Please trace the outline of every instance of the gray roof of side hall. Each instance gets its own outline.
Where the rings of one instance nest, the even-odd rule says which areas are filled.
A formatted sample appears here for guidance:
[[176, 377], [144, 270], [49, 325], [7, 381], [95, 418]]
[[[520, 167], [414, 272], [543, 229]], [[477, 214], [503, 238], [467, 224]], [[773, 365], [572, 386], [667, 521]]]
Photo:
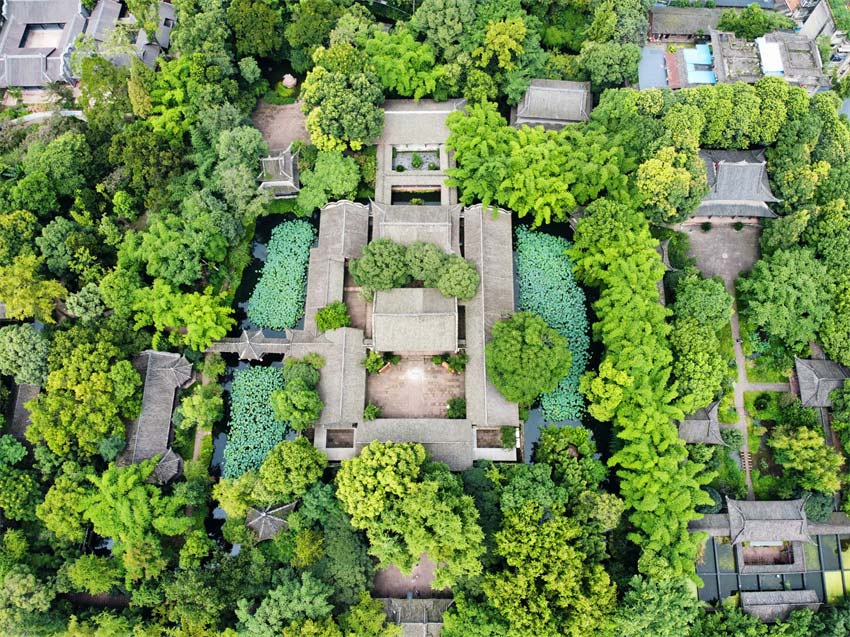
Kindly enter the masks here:
[[818, 610], [820, 604], [817, 594], [814, 590], [783, 590], [777, 591], [740, 592], [742, 608], [747, 614], [757, 617], [766, 622], [774, 622], [785, 619], [792, 611], [803, 609]]
[[472, 466], [474, 455], [474, 432], [470, 420], [454, 419], [378, 419], [359, 423], [355, 431], [355, 447], [358, 455], [363, 447], [374, 441], [407, 443], [408, 442], [420, 442], [428, 452], [431, 459], [447, 464], [454, 471], [465, 470]]
[[444, 144], [450, 133], [445, 120], [450, 113], [465, 108], [466, 100], [457, 99], [440, 102], [424, 99], [418, 101], [406, 99], [391, 99], [384, 102], [384, 126], [377, 144], [403, 145]]
[[828, 395], [833, 391], [843, 387], [845, 380], [850, 379], [850, 370], [832, 361], [826, 360], [807, 360], [797, 358], [795, 362], [796, 373], [798, 378], [801, 401], [805, 407], [831, 407], [832, 403]]
[[458, 351], [458, 318], [457, 299], [444, 297], [436, 288], [397, 288], [375, 293], [372, 321], [373, 348], [380, 352], [417, 352], [435, 354]]
[[708, 35], [711, 29], [716, 28], [725, 9], [714, 8], [655, 6], [650, 9], [650, 33], [655, 36], [688, 36], [700, 33]]
[[[65, 56], [70, 50], [77, 36], [82, 33], [86, 25], [86, 19], [83, 15], [81, 2], [73, 0], [6, 0], [3, 9], [3, 15], [7, 19], [0, 30], [0, 87], [40, 87], [55, 81], [68, 80]], [[42, 24], [59, 24], [63, 25], [57, 44], [48, 46], [21, 48], [28, 25], [38, 25]]]
[[439, 637], [443, 623], [442, 617], [445, 612], [453, 603], [453, 599], [437, 598], [423, 598], [404, 599], [378, 598], [383, 604], [389, 623], [398, 625], [402, 628], [401, 637]]
[[687, 443], [696, 443], [722, 445], [726, 444], [723, 439], [720, 430], [718, 412], [720, 403], [716, 401], [707, 407], [700, 409], [690, 416], [686, 417], [679, 425], [679, 437]]
[[533, 79], [516, 109], [515, 117], [512, 117], [512, 125], [541, 125], [547, 128], [560, 128], [567, 124], [589, 120], [589, 114], [592, 109], [592, 96], [589, 82], [578, 82], [554, 80]]
[[148, 350], [141, 354], [137, 362], [144, 372], [144, 385], [142, 401], [142, 409], [138, 419], [128, 427], [128, 445], [122, 456], [128, 462], [137, 463], [155, 456], [167, 454], [171, 427], [171, 420], [176, 390], [190, 385], [193, 381], [191, 364], [183, 356], [173, 353]]
[[763, 151], [708, 151], [704, 150], [699, 152], [706, 166], [709, 191], [694, 214], [698, 216], [726, 216], [777, 217], [765, 204], [778, 201], [771, 192]]
[[98, 42], [103, 42], [107, 40], [111, 32], [113, 31], [121, 13], [122, 5], [115, 0], [99, 0], [89, 17], [86, 29], [86, 34], [92, 37]]
[[500, 209], [485, 209], [480, 204], [466, 208], [464, 215], [464, 256], [473, 262], [482, 277], [478, 292], [472, 300], [465, 303], [465, 333], [466, 349], [469, 359], [465, 372], [467, 416], [473, 424], [484, 427], [519, 426], [518, 406], [506, 400], [487, 378], [485, 363], [485, 342], [489, 340], [493, 324], [498, 320], [509, 316], [514, 310], [514, 282], [513, 277], [511, 213]]
[[366, 205], [344, 200], [329, 204], [320, 210], [320, 225], [318, 239], [318, 247], [328, 258], [339, 259], [351, 259], [360, 257], [363, 249], [368, 242], [369, 224], [369, 210]]
[[409, 245], [416, 241], [437, 244], [444, 252], [457, 252], [459, 244], [459, 222], [461, 206], [420, 206], [386, 205], [374, 203], [372, 207], [374, 217], [373, 226], [373, 239], [388, 238], [398, 243]]
[[306, 333], [293, 332], [294, 341], [290, 346], [289, 356], [300, 358], [309, 353], [317, 353], [325, 358], [325, 364], [321, 371], [317, 390], [324, 404], [318, 425], [351, 425], [361, 418], [365, 402], [366, 380], [366, 369], [360, 364], [366, 353], [363, 343], [363, 330], [351, 328], [342, 328], [326, 332], [314, 340], [298, 341], [299, 337], [309, 337]]
[[787, 541], [812, 542], [807, 526], [807, 519], [804, 508], [805, 500], [801, 499], [785, 501], [749, 501], [735, 500], [726, 497], [732, 545], [744, 542], [760, 542]]

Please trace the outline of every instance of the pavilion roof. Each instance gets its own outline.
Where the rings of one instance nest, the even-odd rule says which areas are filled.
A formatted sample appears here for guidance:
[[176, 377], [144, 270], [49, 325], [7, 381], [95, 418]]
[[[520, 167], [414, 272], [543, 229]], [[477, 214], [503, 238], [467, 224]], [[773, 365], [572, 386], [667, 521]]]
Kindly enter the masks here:
[[455, 297], [446, 298], [435, 288], [397, 288], [390, 290], [378, 290], [375, 294], [372, 318], [372, 334], [374, 350], [381, 352], [420, 352], [433, 354], [458, 351], [458, 316], [457, 301]]
[[829, 360], [809, 360], [796, 358], [795, 363], [796, 373], [798, 379], [801, 403], [806, 407], [831, 407], [830, 392], [843, 387], [846, 380], [850, 378], [850, 371], [837, 363]]
[[720, 429], [718, 413], [719, 409], [719, 401], [715, 401], [707, 407], [699, 409], [693, 414], [682, 421], [679, 426], [679, 437], [687, 443], [695, 443], [725, 445]]
[[281, 530], [288, 529], [288, 524], [286, 519], [295, 508], [298, 502], [296, 501], [286, 505], [279, 505], [262, 508], [253, 508], [249, 509], [246, 519], [246, 524], [256, 535], [259, 541], [263, 541], [274, 538]]
[[794, 542], [812, 542], [807, 526], [807, 518], [804, 507], [805, 499], [782, 501], [756, 501], [734, 500], [727, 497], [727, 504], [730, 526], [730, 536], [734, 545], [743, 542]]

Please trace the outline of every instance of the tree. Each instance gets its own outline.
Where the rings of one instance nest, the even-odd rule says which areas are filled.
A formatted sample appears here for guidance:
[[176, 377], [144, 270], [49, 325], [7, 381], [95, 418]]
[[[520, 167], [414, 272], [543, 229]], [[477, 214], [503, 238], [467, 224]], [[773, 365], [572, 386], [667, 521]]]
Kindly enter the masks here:
[[25, 174], [45, 174], [52, 189], [60, 196], [71, 196], [78, 189], [84, 186], [92, 164], [90, 148], [83, 133], [69, 131], [57, 137], [48, 143], [37, 141], [30, 145], [22, 163]]
[[684, 220], [697, 206], [708, 190], [704, 163], [696, 152], [679, 152], [671, 145], [658, 150], [652, 157], [638, 168], [636, 182], [637, 189], [642, 198], [642, 205], [650, 217], [658, 223], [674, 223]]
[[221, 385], [212, 383], [196, 385], [190, 394], [184, 397], [179, 405], [180, 428], [185, 429], [196, 427], [203, 430], [211, 430], [214, 424], [221, 420], [224, 414], [224, 404]]
[[123, 360], [119, 348], [102, 340], [94, 345], [83, 341], [63, 357], [61, 366], [49, 373], [44, 392], [28, 404], [31, 414], [31, 424], [26, 433], [27, 438], [34, 444], [43, 440], [56, 455], [68, 454], [73, 448], [86, 457], [95, 454], [102, 439], [124, 432], [124, 419], [135, 417], [140, 409], [138, 390], [141, 385], [141, 378], [129, 360]]
[[44, 384], [47, 374], [47, 368], [48, 342], [41, 332], [35, 330], [32, 324], [27, 323], [19, 325], [10, 325], [0, 329], [0, 374], [12, 376], [17, 384], [29, 383], [36, 385]]
[[295, 431], [300, 431], [309, 427], [317, 422], [324, 407], [324, 404], [317, 391], [302, 380], [295, 380], [273, 394], [271, 399], [273, 408], [278, 419], [288, 423]]
[[360, 179], [360, 171], [356, 162], [353, 158], [345, 156], [339, 151], [320, 151], [317, 156], [314, 167], [300, 173], [301, 185], [297, 200], [299, 208], [307, 214], [311, 213], [316, 209], [324, 207], [331, 199], [354, 199]]
[[378, 76], [369, 71], [350, 74], [329, 70], [321, 66], [316, 66], [307, 75], [300, 94], [307, 117], [306, 124], [313, 143], [321, 150], [329, 151], [346, 149], [359, 150], [379, 137], [383, 123], [383, 112], [380, 106], [383, 102], [383, 94]]
[[26, 448], [9, 435], [5, 435], [0, 438], [0, 509], [5, 517], [11, 520], [30, 521], [35, 519], [35, 505], [41, 500], [41, 493], [32, 473], [22, 468], [17, 466], [26, 455]]
[[828, 358], [844, 365], [850, 365], [850, 277], [843, 276], [837, 280], [832, 310], [823, 321], [818, 334]]
[[442, 83], [445, 67], [437, 67], [434, 50], [429, 44], [418, 42], [408, 30], [403, 28], [397, 28], [390, 33], [381, 30], [373, 34], [372, 38], [364, 42], [364, 48], [385, 90], [399, 95], [418, 99], [426, 95], [436, 94], [438, 83]]
[[747, 40], [754, 40], [770, 32], [785, 29], [794, 29], [796, 25], [792, 19], [777, 12], [766, 12], [754, 2], [741, 11], [729, 10], [724, 11], [718, 24], [718, 30], [734, 32], [736, 36]]
[[274, 3], [265, 2], [261, 0], [234, 0], [227, 9], [228, 22], [233, 30], [236, 42], [236, 51], [239, 56], [248, 56], [269, 57], [279, 51], [283, 44], [283, 21], [281, 8]]
[[521, 17], [497, 21], [492, 21], [487, 24], [485, 31], [483, 44], [473, 52], [473, 57], [477, 59], [479, 66], [487, 67], [495, 60], [497, 68], [507, 71], [514, 70], [517, 66], [516, 61], [524, 52], [524, 42], [527, 31], [527, 25]]
[[63, 464], [60, 472], [46, 494], [42, 503], [37, 506], [36, 515], [44, 524], [47, 529], [62, 542], [77, 544], [84, 542], [88, 524], [84, 517], [91, 489], [87, 476], [93, 473], [92, 467], [81, 468], [77, 463], [68, 461]]
[[292, 49], [291, 58], [294, 70], [298, 73], [304, 73], [310, 70], [314, 51], [325, 42], [338, 20], [343, 15], [345, 5], [349, 3], [336, 0], [299, 0], [293, 7], [292, 18], [287, 25], [285, 31], [286, 39]]
[[684, 412], [689, 414], [700, 408], [705, 407], [721, 393], [728, 363], [720, 355], [720, 344], [715, 330], [710, 326], [700, 324], [693, 318], [684, 318], [676, 321], [670, 336], [670, 342], [675, 354], [673, 373], [677, 380], [677, 389], [680, 395], [681, 407]]
[[0, 266], [0, 297], [6, 302], [6, 317], [10, 319], [23, 319], [34, 318], [46, 323], [54, 323], [53, 312], [57, 300], [66, 296], [67, 292], [60, 282], [42, 278], [39, 271], [43, 262], [33, 255], [22, 255], [15, 258], [9, 266]]
[[157, 577], [169, 563], [163, 538], [182, 535], [191, 527], [192, 519], [185, 517], [184, 502], [178, 497], [164, 495], [158, 486], [145, 482], [155, 469], [155, 458], [127, 467], [119, 468], [112, 465], [100, 476], [89, 476], [89, 480], [95, 487], [84, 515], [91, 522], [96, 533], [113, 539], [112, 554], [121, 559], [126, 572], [125, 581], [128, 586], [135, 581]]
[[[99, 55], [92, 55], [83, 59], [81, 67], [81, 94], [79, 100], [89, 129], [103, 135], [105, 140], [107, 136], [117, 132], [124, 124], [124, 116], [132, 110], [128, 94], [127, 82], [129, 78], [129, 70], [116, 65]], [[94, 155], [98, 153], [98, 145], [93, 145]]]
[[424, 0], [417, 8], [410, 20], [408, 26], [415, 35], [423, 36], [426, 42], [430, 44], [438, 54], [442, 54], [443, 59], [450, 60], [456, 57], [460, 50], [459, 44], [466, 28], [471, 25], [475, 17], [474, 3], [470, 0]]
[[55, 589], [47, 583], [38, 579], [25, 564], [13, 565], [3, 576], [0, 591], [0, 628], [13, 634], [39, 614], [47, 612], [55, 595]]
[[617, 634], [623, 637], [641, 637], [649, 635], [656, 637], [677, 637], [688, 634], [688, 630], [700, 613], [699, 601], [695, 597], [687, 580], [680, 578], [650, 579], [635, 576], [630, 580], [628, 589], [615, 615]]
[[632, 44], [622, 44], [615, 42], [600, 43], [589, 41], [584, 43], [577, 63], [589, 77], [594, 89], [599, 90], [636, 82], [638, 78], [637, 72], [641, 54], [639, 46]]
[[301, 573], [300, 577], [290, 570], [282, 569], [277, 576], [279, 583], [268, 592], [254, 612], [251, 612], [251, 604], [245, 599], [239, 600], [236, 615], [240, 622], [240, 633], [249, 637], [264, 637], [277, 634], [288, 624], [305, 619], [316, 620], [330, 616], [333, 606], [328, 600], [332, 592], [332, 588], [317, 579], [308, 572]]
[[737, 280], [738, 291], [746, 302], [745, 313], [751, 323], [765, 330], [769, 335], [779, 339], [794, 352], [800, 352], [816, 335], [817, 331], [830, 309], [829, 292], [832, 280], [826, 267], [815, 259], [810, 249], [779, 250], [772, 255], [757, 262], [750, 276]]
[[16, 210], [0, 214], [0, 266], [8, 266], [13, 262], [14, 258], [22, 254], [32, 254], [34, 250], [34, 239], [39, 227], [36, 216], [26, 210]]
[[66, 564], [64, 572], [70, 583], [69, 592], [86, 592], [92, 595], [108, 593], [122, 581], [122, 567], [113, 557], [101, 557], [91, 554], [85, 554]]
[[571, 358], [565, 338], [546, 324], [540, 317], [527, 312], [520, 312], [507, 319], [499, 320], [493, 327], [491, 340], [487, 343], [485, 358], [488, 378], [507, 400], [529, 406], [541, 393], [553, 391], [558, 383], [569, 370]]
[[425, 448], [416, 443], [387, 443], [373, 442], [363, 449], [359, 457], [343, 462], [336, 479], [338, 497], [352, 518], [351, 525], [365, 531], [370, 542], [370, 552], [383, 565], [395, 564], [404, 572], [409, 572], [425, 553], [437, 566], [433, 586], [439, 588], [450, 586], [460, 577], [480, 574], [483, 535], [477, 523], [477, 514], [471, 497], [463, 495], [460, 480], [443, 464], [426, 462]]
[[791, 484], [805, 490], [831, 494], [837, 491], [841, 485], [840, 469], [844, 461], [843, 457], [833, 448], [825, 444], [822, 432], [806, 426], [794, 428], [785, 426], [775, 428], [768, 439], [768, 444], [772, 449], [775, 462], [783, 467], [790, 478]]
[[386, 290], [405, 286], [411, 279], [407, 266], [405, 247], [385, 238], [381, 238], [371, 242], [364, 247], [361, 257], [350, 262], [349, 271], [357, 284], [365, 289], [372, 290]]
[[407, 269], [413, 279], [422, 282], [425, 287], [437, 287], [446, 262], [446, 255], [440, 247], [435, 244], [419, 241], [415, 241], [407, 246], [405, 256]]
[[436, 285], [444, 297], [456, 297], [462, 301], [469, 301], [476, 295], [480, 282], [480, 276], [472, 262], [457, 255], [451, 255], [446, 258], [445, 263]]
[[327, 457], [304, 437], [299, 437], [292, 441], [284, 441], [278, 444], [267, 457], [259, 469], [259, 474], [264, 498], [269, 504], [288, 503], [302, 496], [321, 476], [328, 463]]
[[349, 635], [353, 637], [401, 637], [402, 628], [394, 624], [388, 624], [383, 604], [378, 600], [373, 599], [365, 592], [360, 595], [359, 602], [339, 617], [339, 625], [345, 635]]
[[106, 308], [100, 295], [99, 289], [97, 284], [93, 282], [85, 285], [81, 288], [79, 292], [69, 295], [65, 303], [66, 310], [75, 317], [86, 323], [90, 323], [102, 317], [105, 312]]
[[674, 314], [679, 318], [691, 318], [701, 325], [710, 327], [715, 330], [721, 329], [728, 324], [732, 311], [732, 297], [727, 291], [723, 282], [719, 277], [704, 279], [696, 268], [688, 268], [678, 281], [676, 287], [675, 302], [673, 306]]
[[347, 327], [351, 325], [351, 319], [346, 304], [340, 301], [335, 301], [317, 311], [316, 316], [316, 321], [317, 329], [321, 332], [332, 330], [342, 327]]

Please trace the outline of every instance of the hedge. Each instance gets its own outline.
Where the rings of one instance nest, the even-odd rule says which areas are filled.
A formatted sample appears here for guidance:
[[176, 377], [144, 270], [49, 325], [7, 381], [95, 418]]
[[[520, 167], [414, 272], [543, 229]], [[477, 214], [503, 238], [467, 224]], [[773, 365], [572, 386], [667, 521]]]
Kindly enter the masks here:
[[287, 430], [287, 425], [276, 418], [270, 402], [271, 393], [283, 388], [283, 377], [280, 369], [271, 367], [251, 367], [235, 372], [231, 390], [231, 408], [227, 443], [224, 452], [223, 478], [235, 479], [248, 471], [258, 469], [270, 451], [283, 440]]
[[579, 382], [588, 361], [589, 336], [584, 291], [577, 285], [572, 272], [573, 265], [565, 253], [572, 244], [561, 238], [519, 226], [516, 231], [519, 292], [519, 310], [532, 312], [540, 316], [553, 328], [566, 337], [572, 356], [572, 364], [569, 372], [560, 382], [556, 390], [541, 396], [540, 401], [544, 417], [549, 421], [578, 420], [584, 413], [584, 402], [579, 390]]
[[282, 222], [273, 229], [268, 246], [268, 256], [260, 278], [248, 302], [247, 314], [249, 319], [260, 327], [281, 330], [294, 327], [303, 315], [306, 297], [307, 270], [310, 250], [315, 238], [315, 230], [310, 223], [300, 220]]

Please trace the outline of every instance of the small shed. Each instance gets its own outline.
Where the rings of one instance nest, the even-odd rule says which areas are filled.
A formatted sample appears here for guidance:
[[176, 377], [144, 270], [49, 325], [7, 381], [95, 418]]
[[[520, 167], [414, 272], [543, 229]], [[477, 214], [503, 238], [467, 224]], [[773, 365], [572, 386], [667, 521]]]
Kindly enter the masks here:
[[416, 352], [426, 354], [436, 354], [458, 351], [458, 309], [456, 297], [446, 298], [436, 288], [399, 288], [375, 293], [372, 321], [373, 349], [380, 352]]
[[260, 542], [274, 538], [281, 530], [288, 529], [288, 524], [287, 519], [289, 515], [295, 508], [298, 502], [296, 501], [287, 505], [273, 506], [262, 508], [253, 508], [249, 509], [246, 519], [246, 524], [255, 534]]
[[757, 543], [790, 542], [812, 542], [807, 525], [807, 518], [804, 507], [806, 499], [800, 499], [785, 501], [756, 501], [734, 500], [727, 497], [727, 504], [732, 544], [739, 544], [744, 542]]
[[808, 360], [795, 358], [795, 367], [799, 385], [800, 398], [804, 407], [828, 408], [832, 406], [829, 396], [832, 391], [842, 388], [845, 382], [850, 376], [849, 370], [835, 362], [827, 360]]
[[300, 190], [300, 183], [297, 162], [297, 152], [293, 153], [291, 145], [284, 150], [276, 152], [261, 160], [262, 166], [262, 172], [258, 177], [262, 189], [271, 191], [276, 198], [294, 198]]
[[542, 126], [547, 129], [558, 130], [569, 124], [587, 121], [592, 108], [592, 96], [589, 82], [580, 82], [533, 79], [521, 101], [511, 113], [511, 124], [515, 126]]
[[720, 401], [716, 401], [707, 407], [700, 409], [682, 421], [679, 426], [679, 437], [687, 443], [697, 443], [717, 445], [726, 445], [721, 434], [718, 414]]

